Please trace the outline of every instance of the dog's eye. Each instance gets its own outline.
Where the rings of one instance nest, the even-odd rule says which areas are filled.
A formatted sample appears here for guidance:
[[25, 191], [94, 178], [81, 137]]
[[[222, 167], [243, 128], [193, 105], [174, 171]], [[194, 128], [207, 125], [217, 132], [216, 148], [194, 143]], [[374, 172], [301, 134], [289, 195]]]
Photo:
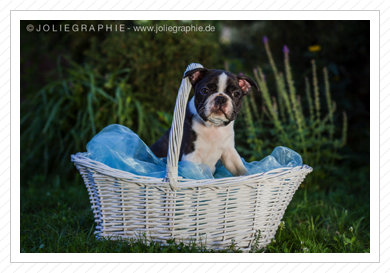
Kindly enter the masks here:
[[239, 91], [235, 91], [233, 94], [234, 97], [236, 98], [240, 97], [241, 93]]
[[203, 94], [206, 94], [210, 91], [206, 88], [202, 88], [201, 91]]

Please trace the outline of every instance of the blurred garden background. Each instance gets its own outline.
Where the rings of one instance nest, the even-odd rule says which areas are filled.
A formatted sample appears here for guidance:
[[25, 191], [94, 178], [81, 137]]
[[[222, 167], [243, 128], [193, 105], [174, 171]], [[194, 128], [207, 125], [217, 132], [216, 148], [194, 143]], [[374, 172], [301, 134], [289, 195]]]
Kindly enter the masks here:
[[[237, 74], [243, 73], [257, 80], [261, 91], [246, 97], [243, 109], [235, 124], [236, 148], [246, 161], [261, 160], [277, 146], [286, 146], [300, 153], [305, 164], [312, 166], [314, 170], [304, 181], [289, 205], [275, 239], [267, 248], [266, 252], [370, 252], [369, 135], [370, 87], [370, 44], [369, 21], [21, 21], [21, 217], [21, 252], [198, 252], [199, 248], [173, 242], [169, 248], [155, 243], [149, 246], [141, 241], [127, 242], [97, 241], [94, 236], [94, 218], [90, 210], [89, 197], [79, 173], [70, 160], [70, 154], [86, 151], [86, 145], [93, 136], [105, 127], [114, 123], [125, 125], [137, 133], [146, 144], [152, 145], [170, 126], [177, 93], [183, 73], [188, 64], [197, 62], [208, 68], [224, 69]], [[68, 24], [106, 25], [125, 24], [126, 28], [157, 25], [178, 26], [215, 26], [215, 32], [153, 32], [128, 30], [124, 32], [107, 31], [27, 32], [27, 24], [56, 26]], [[233, 245], [225, 251], [241, 251]]]

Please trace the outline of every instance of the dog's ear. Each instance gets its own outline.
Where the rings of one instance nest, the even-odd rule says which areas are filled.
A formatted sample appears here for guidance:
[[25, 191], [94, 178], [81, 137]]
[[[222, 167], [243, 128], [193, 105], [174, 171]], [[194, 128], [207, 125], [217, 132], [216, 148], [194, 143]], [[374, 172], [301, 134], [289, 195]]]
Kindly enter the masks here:
[[259, 89], [256, 83], [249, 77], [242, 75], [237, 75], [237, 80], [238, 78], [239, 86], [241, 87], [244, 96], [248, 94], [249, 94], [250, 90], [251, 92], [252, 87], [255, 88], [256, 91], [259, 91]]
[[185, 73], [184, 77], [183, 78], [189, 77], [190, 83], [191, 81], [192, 86], [195, 86], [205, 75], [209, 70], [210, 69], [202, 68], [198, 68], [191, 70]]

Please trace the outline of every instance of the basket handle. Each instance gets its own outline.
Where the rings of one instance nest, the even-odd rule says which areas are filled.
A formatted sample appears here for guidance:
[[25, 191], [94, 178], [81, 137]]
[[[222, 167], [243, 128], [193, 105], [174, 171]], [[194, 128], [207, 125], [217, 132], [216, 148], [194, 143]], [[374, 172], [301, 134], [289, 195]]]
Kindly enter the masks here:
[[[191, 84], [188, 78], [183, 78], [179, 89], [175, 107], [174, 112], [172, 124], [169, 137], [169, 143], [167, 159], [167, 168], [166, 181], [169, 181], [172, 190], [178, 190], [179, 186], [177, 181], [178, 177], [178, 164], [183, 133], [183, 127], [185, 116], [187, 103], [189, 94], [191, 90]], [[184, 74], [188, 71], [192, 70], [196, 68], [203, 68], [202, 64], [195, 63], [191, 63], [187, 68]]]

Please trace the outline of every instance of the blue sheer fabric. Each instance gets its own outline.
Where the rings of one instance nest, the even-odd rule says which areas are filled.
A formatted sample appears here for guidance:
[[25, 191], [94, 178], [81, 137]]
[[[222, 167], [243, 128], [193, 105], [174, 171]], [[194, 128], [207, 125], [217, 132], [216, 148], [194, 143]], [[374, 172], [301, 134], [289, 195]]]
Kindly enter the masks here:
[[[116, 124], [108, 126], [96, 135], [93, 138], [87, 145], [87, 154], [89, 158], [105, 164], [110, 167], [129, 172], [138, 175], [160, 178], [164, 178], [166, 173], [166, 158], [158, 159], [145, 143], [133, 132], [129, 128]], [[260, 161], [256, 161], [248, 163], [242, 157], [242, 160], [248, 171], [247, 175], [265, 172], [282, 167], [293, 167], [302, 165], [302, 159], [300, 155], [294, 151], [285, 147], [280, 146], [275, 148], [271, 154]], [[216, 170], [213, 176], [209, 167], [204, 164], [197, 164], [187, 161], [180, 161], [178, 165], [179, 176], [191, 179], [204, 179], [228, 177], [232, 176], [220, 162], [217, 163]]]

